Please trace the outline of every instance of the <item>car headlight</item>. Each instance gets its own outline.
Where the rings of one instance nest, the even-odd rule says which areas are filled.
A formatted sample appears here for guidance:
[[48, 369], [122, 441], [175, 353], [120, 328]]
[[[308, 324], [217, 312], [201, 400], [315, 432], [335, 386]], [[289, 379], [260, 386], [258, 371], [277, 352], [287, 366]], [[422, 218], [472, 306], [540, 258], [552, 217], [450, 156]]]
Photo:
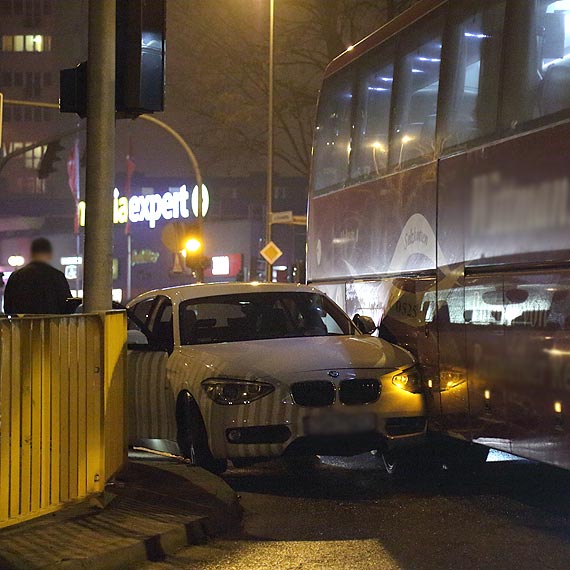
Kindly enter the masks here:
[[416, 367], [412, 367], [397, 374], [392, 377], [392, 383], [396, 386], [403, 390], [414, 393], [418, 393], [422, 392], [422, 378], [419, 371]]
[[210, 399], [216, 403], [222, 405], [239, 405], [248, 404], [265, 396], [273, 392], [275, 388], [270, 384], [262, 382], [219, 378], [213, 378], [202, 381], [202, 387]]

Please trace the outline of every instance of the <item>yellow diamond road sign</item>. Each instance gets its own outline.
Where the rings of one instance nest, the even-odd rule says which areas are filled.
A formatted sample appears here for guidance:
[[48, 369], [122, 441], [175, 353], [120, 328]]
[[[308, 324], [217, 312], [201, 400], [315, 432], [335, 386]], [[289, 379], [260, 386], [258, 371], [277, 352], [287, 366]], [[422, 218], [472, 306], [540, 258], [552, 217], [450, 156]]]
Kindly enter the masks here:
[[269, 265], [273, 265], [282, 255], [283, 253], [275, 243], [271, 240], [260, 252], [260, 253]]

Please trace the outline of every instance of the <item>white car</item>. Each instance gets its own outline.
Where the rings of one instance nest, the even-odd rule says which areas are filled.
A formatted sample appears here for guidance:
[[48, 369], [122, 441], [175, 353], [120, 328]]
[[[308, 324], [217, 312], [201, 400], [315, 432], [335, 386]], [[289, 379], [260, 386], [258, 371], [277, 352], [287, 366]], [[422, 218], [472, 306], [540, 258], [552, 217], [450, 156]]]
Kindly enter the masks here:
[[152, 291], [139, 296], [128, 305], [131, 322], [128, 359], [130, 444], [141, 444], [158, 450], [179, 451], [197, 464], [221, 473], [230, 458], [237, 467], [257, 458], [298, 455], [350, 455], [374, 449], [386, 450], [422, 439], [426, 429], [426, 416], [420, 376], [412, 356], [405, 350], [370, 334], [376, 329], [371, 319], [357, 316], [353, 320], [323, 293], [313, 287], [285, 284], [232, 283], [191, 285]]

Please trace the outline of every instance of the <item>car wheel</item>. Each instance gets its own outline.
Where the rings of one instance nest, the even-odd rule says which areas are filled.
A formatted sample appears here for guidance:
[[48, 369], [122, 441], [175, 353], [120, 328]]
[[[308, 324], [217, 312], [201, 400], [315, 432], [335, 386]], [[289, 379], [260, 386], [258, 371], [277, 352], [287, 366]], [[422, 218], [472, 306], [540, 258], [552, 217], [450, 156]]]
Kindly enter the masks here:
[[484, 467], [490, 450], [484, 446], [474, 443], [458, 442], [446, 446], [442, 460], [443, 469], [451, 474], [464, 474], [479, 475]]
[[403, 449], [393, 450], [385, 450], [382, 454], [382, 460], [387, 474], [392, 477], [404, 479], [416, 479], [441, 468], [441, 464], [434, 455], [433, 450], [430, 446], [421, 445]]
[[214, 473], [219, 474], [223, 473], [227, 468], [227, 460], [214, 458], [209, 447], [207, 434], [203, 419], [197, 404], [193, 397], [189, 392], [185, 391], [180, 394], [178, 398], [176, 410], [177, 430], [177, 440], [179, 448], [183, 456], [191, 460], [192, 464], [203, 468]]

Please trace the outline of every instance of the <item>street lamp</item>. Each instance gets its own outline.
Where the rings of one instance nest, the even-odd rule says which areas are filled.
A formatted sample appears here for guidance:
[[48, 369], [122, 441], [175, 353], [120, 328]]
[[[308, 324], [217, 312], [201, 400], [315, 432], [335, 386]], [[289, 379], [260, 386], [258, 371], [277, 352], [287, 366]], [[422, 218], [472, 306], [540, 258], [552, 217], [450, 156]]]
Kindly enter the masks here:
[[[269, 0], [270, 4], [269, 25], [269, 65], [268, 88], [268, 146], [267, 169], [266, 204], [266, 217], [265, 240], [267, 246], [271, 240], [272, 218], [273, 178], [274, 126], [274, 49], [275, 0]], [[266, 265], [266, 282], [272, 282], [272, 267], [268, 262]]]

